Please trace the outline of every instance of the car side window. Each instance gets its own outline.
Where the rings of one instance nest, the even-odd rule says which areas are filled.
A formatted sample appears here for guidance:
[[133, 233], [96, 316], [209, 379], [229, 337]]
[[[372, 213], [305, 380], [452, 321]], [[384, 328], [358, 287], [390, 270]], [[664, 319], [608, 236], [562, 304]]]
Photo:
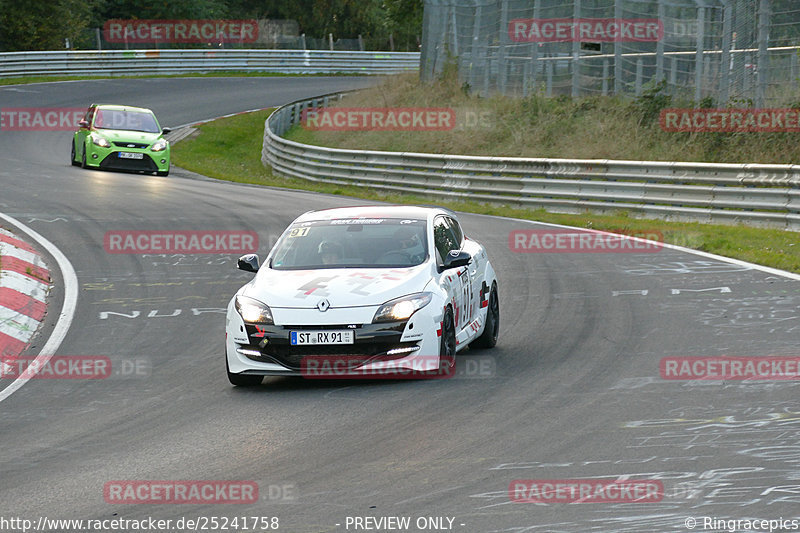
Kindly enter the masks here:
[[434, 243], [439, 256], [437, 259], [441, 264], [441, 259], [447, 256], [448, 252], [452, 250], [458, 250], [460, 247], [460, 241], [456, 237], [446, 218], [441, 216], [434, 219]]
[[459, 250], [463, 241], [463, 233], [458, 222], [451, 217], [446, 217], [446, 218], [458, 244]]

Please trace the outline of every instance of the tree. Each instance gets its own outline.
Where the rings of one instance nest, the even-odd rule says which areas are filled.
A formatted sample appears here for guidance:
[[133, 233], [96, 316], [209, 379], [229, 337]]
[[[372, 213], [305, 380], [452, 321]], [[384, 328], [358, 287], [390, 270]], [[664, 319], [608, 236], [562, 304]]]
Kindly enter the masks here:
[[29, 0], [25, 3], [13, 0], [0, 0], [0, 49], [7, 51], [46, 50], [59, 50], [65, 48], [67, 38], [72, 48], [75, 43], [87, 39], [91, 12], [98, 0]]
[[384, 4], [386, 15], [386, 24], [388, 32], [393, 34], [396, 43], [408, 50], [417, 50], [417, 44], [422, 32], [423, 8], [423, 0], [384, 0]]

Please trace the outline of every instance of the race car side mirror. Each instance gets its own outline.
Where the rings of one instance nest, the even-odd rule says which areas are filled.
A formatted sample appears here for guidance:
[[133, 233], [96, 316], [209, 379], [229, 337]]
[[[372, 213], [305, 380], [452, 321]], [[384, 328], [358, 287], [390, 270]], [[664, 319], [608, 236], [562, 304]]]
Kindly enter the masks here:
[[167, 134], [171, 132], [173, 130], [171, 129], [172, 128], [166, 127], [162, 129], [162, 134]]
[[89, 124], [88, 123], [85, 119], [81, 119], [78, 124], [81, 129], [87, 129], [89, 128]]
[[247, 254], [240, 257], [237, 262], [237, 268], [240, 270], [256, 273], [260, 268], [258, 256], [255, 254]]
[[469, 253], [457, 250], [451, 250], [446, 256], [443, 261], [443, 270], [446, 270], [460, 267], [468, 265], [471, 261], [472, 257]]

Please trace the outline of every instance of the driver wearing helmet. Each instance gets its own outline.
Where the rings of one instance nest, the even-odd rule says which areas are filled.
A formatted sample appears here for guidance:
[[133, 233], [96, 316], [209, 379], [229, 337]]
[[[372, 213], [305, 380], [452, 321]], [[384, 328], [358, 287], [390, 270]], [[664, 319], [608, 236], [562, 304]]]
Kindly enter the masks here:
[[340, 263], [344, 256], [343, 246], [339, 242], [327, 240], [329, 241], [323, 241], [319, 244], [318, 253], [323, 264], [327, 265]]
[[411, 227], [405, 227], [397, 230], [394, 234], [394, 238], [398, 244], [398, 251], [413, 255], [420, 253], [424, 253], [424, 249], [421, 242], [419, 232]]

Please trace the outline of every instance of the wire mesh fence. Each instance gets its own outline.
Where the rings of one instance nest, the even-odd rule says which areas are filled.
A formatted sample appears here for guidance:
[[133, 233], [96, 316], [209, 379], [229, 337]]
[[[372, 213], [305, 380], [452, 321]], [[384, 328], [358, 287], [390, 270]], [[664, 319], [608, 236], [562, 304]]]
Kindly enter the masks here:
[[465, 88], [483, 95], [495, 93], [524, 96], [531, 93], [580, 95], [605, 94], [639, 95], [659, 81], [670, 94], [699, 102], [710, 97], [716, 104], [740, 103], [753, 106], [785, 101], [797, 89], [800, 36], [800, 1], [784, 0], [425, 0], [422, 43], [421, 76], [424, 81], [441, 74], [449, 63], [457, 66], [459, 80]]

